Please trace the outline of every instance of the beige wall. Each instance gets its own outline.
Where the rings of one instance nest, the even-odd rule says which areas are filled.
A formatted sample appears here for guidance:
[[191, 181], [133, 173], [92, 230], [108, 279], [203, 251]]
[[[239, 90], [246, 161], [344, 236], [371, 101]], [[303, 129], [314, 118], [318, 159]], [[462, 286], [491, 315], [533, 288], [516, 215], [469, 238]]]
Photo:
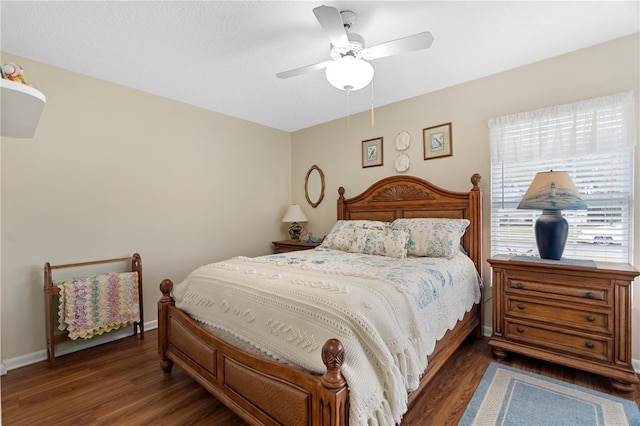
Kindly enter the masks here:
[[46, 346], [43, 292], [43, 263], [59, 264], [126, 256], [139, 251], [143, 260], [145, 321], [155, 321], [159, 282], [165, 278], [181, 280], [196, 266], [235, 255], [259, 255], [271, 252], [270, 242], [286, 237], [286, 227], [280, 222], [291, 200], [291, 150], [289, 133], [226, 116], [2, 53], [2, 62], [15, 61], [23, 66], [30, 81], [47, 96], [47, 102], [34, 139], [2, 138], [1, 172], [2, 196], [2, 276], [0, 288], [2, 295], [2, 356], [5, 360], [44, 350]]
[[[399, 131], [408, 130], [413, 138], [407, 152], [411, 159], [411, 167], [406, 173], [429, 180], [443, 187], [463, 191], [471, 189], [469, 178], [474, 172], [482, 175], [481, 187], [484, 192], [484, 256], [490, 256], [489, 236], [490, 232], [490, 153], [487, 121], [491, 117], [526, 111], [634, 89], [637, 97], [640, 91], [640, 35], [631, 36], [456, 86], [375, 109], [375, 126], [371, 128], [369, 112], [298, 131], [292, 134], [293, 184], [293, 199], [304, 199], [304, 177], [309, 167], [315, 163], [324, 171], [326, 182], [325, 200], [314, 210], [307, 205], [305, 211], [309, 219], [307, 227], [314, 235], [326, 235], [336, 218], [336, 203], [338, 187], [345, 186], [347, 198], [357, 195], [378, 179], [395, 174], [394, 163], [398, 153], [393, 144]], [[453, 122], [453, 156], [423, 161], [422, 129], [447, 122]], [[384, 137], [384, 166], [363, 169], [361, 163], [361, 141], [378, 137]], [[634, 334], [633, 351], [634, 359], [640, 359], [640, 281], [636, 281], [634, 292]], [[636, 268], [640, 269], [640, 216], [636, 206], [634, 243], [636, 248], [634, 262]], [[486, 305], [484, 322], [486, 328], [491, 326], [490, 288], [485, 293]], [[490, 286], [490, 269], [486, 263], [484, 272], [485, 284]], [[640, 147], [636, 146], [636, 170], [640, 170]], [[635, 192], [636, 205], [640, 199], [640, 185], [636, 185]]]

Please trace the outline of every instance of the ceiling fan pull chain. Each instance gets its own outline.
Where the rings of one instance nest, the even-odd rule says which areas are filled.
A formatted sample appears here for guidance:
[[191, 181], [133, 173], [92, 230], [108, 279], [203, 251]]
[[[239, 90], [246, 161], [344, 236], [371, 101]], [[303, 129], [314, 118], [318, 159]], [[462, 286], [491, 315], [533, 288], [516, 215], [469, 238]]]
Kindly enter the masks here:
[[374, 108], [373, 102], [371, 105], [371, 127], [374, 127], [375, 125]]
[[350, 92], [352, 91], [348, 90], [347, 91], [347, 115], [348, 125], [348, 129], [350, 129]]
[[375, 125], [374, 107], [373, 94], [373, 81], [372, 79], [371, 86], [371, 127], [374, 127]]

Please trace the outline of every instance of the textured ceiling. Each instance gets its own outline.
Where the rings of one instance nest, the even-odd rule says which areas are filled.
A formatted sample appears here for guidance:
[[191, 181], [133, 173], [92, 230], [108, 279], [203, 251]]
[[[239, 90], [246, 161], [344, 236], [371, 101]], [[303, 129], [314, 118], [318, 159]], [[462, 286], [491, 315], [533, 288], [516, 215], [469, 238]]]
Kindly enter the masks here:
[[356, 12], [357, 20], [352, 30], [362, 35], [368, 46], [429, 30], [436, 39], [430, 49], [371, 61], [375, 71], [373, 96], [377, 107], [548, 58], [640, 31], [640, 1], [577, 1], [491, 2], [479, 1], [347, 2], [179, 1], [98, 2], [94, 1], [1, 1], [0, 6], [2, 51], [286, 131], [294, 131], [368, 109], [371, 103], [371, 90], [367, 88], [351, 93], [348, 110], [346, 93], [332, 87], [326, 80], [322, 70], [289, 79], [276, 79], [276, 73], [329, 59], [329, 42], [311, 9], [322, 4]]

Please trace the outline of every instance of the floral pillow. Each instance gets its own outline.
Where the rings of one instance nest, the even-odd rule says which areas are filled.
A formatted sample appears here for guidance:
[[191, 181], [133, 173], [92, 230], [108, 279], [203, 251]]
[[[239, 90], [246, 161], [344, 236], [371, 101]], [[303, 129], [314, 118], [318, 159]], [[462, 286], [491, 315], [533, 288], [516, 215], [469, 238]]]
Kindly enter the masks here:
[[407, 243], [407, 255], [426, 257], [452, 257], [457, 254], [461, 238], [469, 224], [469, 220], [465, 219], [429, 218], [423, 218], [407, 219], [396, 219], [392, 224], [392, 229], [399, 229], [407, 231], [409, 235], [409, 239]]
[[349, 251], [356, 253], [360, 253], [374, 255], [378, 255], [397, 258], [407, 258], [407, 253], [406, 245], [408, 238], [408, 234], [405, 230], [395, 229], [387, 229], [383, 230], [375, 229], [356, 228], [354, 231], [354, 237]]
[[389, 225], [389, 223], [380, 221], [362, 220], [338, 220], [329, 233], [322, 242], [321, 247], [336, 250], [349, 251], [354, 237], [354, 231], [356, 228], [367, 229], [372, 229], [385, 230]]

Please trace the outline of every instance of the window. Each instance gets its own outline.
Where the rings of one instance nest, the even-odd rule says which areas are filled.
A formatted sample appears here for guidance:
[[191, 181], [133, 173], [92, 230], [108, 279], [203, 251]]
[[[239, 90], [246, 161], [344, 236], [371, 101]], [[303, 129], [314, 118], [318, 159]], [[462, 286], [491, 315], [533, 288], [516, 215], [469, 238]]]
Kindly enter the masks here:
[[569, 224], [569, 234], [563, 257], [625, 262], [629, 262], [632, 254], [633, 188], [633, 150], [635, 142], [634, 99], [633, 91], [534, 111], [489, 119], [491, 146], [491, 254], [538, 255], [533, 227], [541, 211], [518, 210], [517, 206], [537, 172], [550, 170], [567, 171], [586, 202], [588, 210], [562, 211]]

